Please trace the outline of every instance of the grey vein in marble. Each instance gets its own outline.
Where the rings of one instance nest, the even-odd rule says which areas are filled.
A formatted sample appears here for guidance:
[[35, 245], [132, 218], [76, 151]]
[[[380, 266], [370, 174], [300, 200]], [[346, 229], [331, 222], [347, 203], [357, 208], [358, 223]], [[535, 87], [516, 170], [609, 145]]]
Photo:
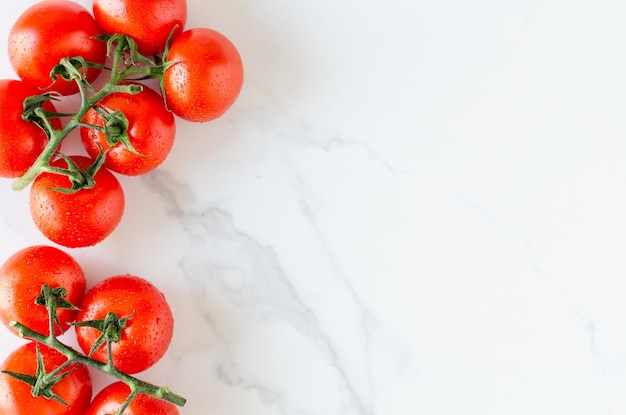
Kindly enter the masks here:
[[[202, 211], [191, 211], [182, 207], [192, 205], [189, 199], [193, 197], [193, 191], [164, 172], [158, 172], [146, 177], [146, 184], [160, 196], [170, 217], [179, 222], [191, 248], [190, 254], [181, 259], [181, 267], [188, 283], [198, 295], [197, 305], [210, 329], [219, 332], [218, 323], [212, 322], [203, 300], [206, 293], [205, 279], [213, 280], [234, 307], [246, 313], [249, 318], [258, 320], [264, 324], [284, 321], [314, 344], [327, 362], [335, 371], [344, 392], [344, 406], [355, 414], [370, 415], [374, 413], [371, 399], [374, 394], [372, 381], [368, 379], [366, 389], [355, 386], [355, 374], [345, 367], [344, 356], [349, 350], [339, 350], [316, 315], [318, 311], [309, 304], [280, 263], [280, 259], [274, 249], [234, 226], [232, 217], [226, 212], [218, 208], [209, 208]], [[364, 352], [359, 352], [369, 357], [371, 317], [348, 282], [337, 269], [331, 253], [326, 252], [327, 260], [336, 280], [334, 289], [343, 291], [342, 298], [360, 316], [356, 322], [346, 321], [349, 325], [356, 323]], [[236, 379], [240, 387], [262, 391], [270, 396], [282, 396], [278, 391], [269, 392], [272, 387], [260, 386], [258, 382], [244, 380], [246, 368], [237, 367], [238, 374], [229, 376]], [[369, 378], [370, 364], [367, 360], [362, 362], [362, 374]], [[302, 212], [314, 229], [316, 224], [310, 214]], [[319, 244], [325, 245], [318, 230], [314, 230], [320, 239]]]

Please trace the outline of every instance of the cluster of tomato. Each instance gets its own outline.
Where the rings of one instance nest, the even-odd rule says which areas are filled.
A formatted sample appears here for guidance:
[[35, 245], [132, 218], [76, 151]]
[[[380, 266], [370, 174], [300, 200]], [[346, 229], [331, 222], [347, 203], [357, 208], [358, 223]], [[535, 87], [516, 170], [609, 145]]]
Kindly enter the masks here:
[[[41, 245], [25, 248], [12, 255], [0, 268], [0, 321], [16, 333], [12, 322], [17, 322], [45, 336], [50, 334], [50, 319], [47, 308], [37, 303], [40, 286], [64, 287], [64, 300], [78, 307], [57, 308], [53, 335], [58, 336], [73, 326], [80, 349], [94, 359], [107, 364], [109, 356], [106, 344], [97, 342], [103, 332], [87, 322], [105, 321], [109, 313], [114, 313], [124, 325], [119, 341], [111, 344], [112, 365], [126, 374], [135, 374], [150, 368], [160, 360], [168, 349], [173, 334], [174, 322], [171, 310], [163, 294], [148, 280], [132, 275], [118, 275], [103, 280], [86, 291], [86, 279], [83, 269], [72, 256], [56, 247]], [[30, 414], [101, 415], [115, 413], [131, 392], [128, 385], [118, 381], [105, 388], [92, 400], [92, 383], [87, 366], [77, 364], [63, 369], [67, 376], [55, 385], [53, 391], [63, 402], [33, 396], [31, 386], [19, 379], [6, 375], [0, 375], [0, 414]], [[67, 362], [67, 357], [54, 349], [34, 342], [29, 342], [15, 350], [0, 366], [0, 370], [34, 375], [37, 370], [36, 348], [40, 351], [46, 372], [52, 372]], [[131, 402], [129, 411], [136, 413], [174, 415], [180, 413], [174, 404], [146, 395], [140, 395]]]
[[[60, 245], [73, 248], [91, 246], [105, 239], [119, 225], [124, 209], [124, 193], [116, 174], [135, 176], [149, 172], [164, 161], [173, 145], [176, 132], [176, 117], [193, 122], [205, 122], [220, 117], [237, 99], [243, 83], [243, 66], [238, 51], [226, 37], [208, 28], [185, 28], [187, 9], [186, 0], [93, 0], [93, 11], [69, 0], [43, 0], [26, 9], [10, 29], [8, 58], [19, 79], [0, 79], [0, 177], [15, 179], [13, 187], [20, 190], [30, 184], [30, 213], [36, 225], [47, 238]], [[149, 281], [129, 274], [109, 277], [87, 290], [87, 280], [79, 264], [67, 253], [53, 246], [38, 245], [19, 250], [0, 267], [0, 322], [30, 342], [15, 350], [0, 366], [0, 414], [99, 415], [121, 413], [175, 415], [185, 400], [165, 388], [156, 389], [130, 375], [146, 370], [160, 360], [168, 348], [173, 334], [173, 314], [163, 294]], [[87, 365], [100, 369], [119, 379], [92, 398], [92, 385]], [[60, 144], [76, 127], [86, 154], [63, 155]], [[72, 328], [82, 354], [59, 342], [57, 337]], [[59, 102], [79, 96], [81, 103], [76, 111], [58, 112]], [[153, 88], [148, 80], [157, 80], [160, 88]]]
[[[113, 172], [124, 175], [139, 175], [151, 171], [164, 161], [173, 145], [176, 131], [176, 117], [193, 122], [205, 122], [220, 117], [238, 97], [243, 83], [243, 69], [240, 55], [231, 41], [217, 31], [207, 28], [185, 28], [187, 9], [185, 0], [140, 1], [136, 0], [93, 0], [93, 13], [71, 0], [45, 0], [31, 6], [19, 17], [10, 30], [8, 58], [20, 80], [0, 80], [0, 107], [4, 109], [0, 122], [0, 178], [22, 178], [38, 164], [57, 132], [65, 133], [70, 123], [78, 128], [86, 154], [64, 156], [48, 151], [49, 165], [39, 166], [30, 190], [30, 212], [36, 226], [51, 241], [67, 247], [91, 246], [105, 239], [120, 223], [124, 209], [124, 191]], [[93, 86], [105, 75], [118, 70], [106, 66], [111, 57], [111, 45], [101, 38], [106, 35], [125, 34], [136, 42], [125, 60], [132, 60], [139, 56], [137, 75], [143, 75], [140, 64], [152, 63], [155, 70], [150, 77], [158, 80], [160, 91], [151, 88], [145, 77], [123, 79], [87, 111], [68, 114], [57, 114], [58, 102], [69, 96], [93, 94]], [[63, 58], [80, 57], [75, 63], [83, 78], [78, 82], [62, 71], [51, 73]], [[23, 120], [26, 99], [34, 96], [44, 97], [38, 104], [48, 117]], [[58, 172], [70, 172], [87, 175], [78, 192], [70, 176]], [[128, 139], [112, 143], [111, 137], [117, 127]], [[122, 113], [124, 125], [114, 124], [114, 114]], [[128, 93], [130, 84], [138, 86], [133, 93]], [[79, 119], [66, 120], [78, 114]], [[101, 169], [99, 158], [104, 155]]]

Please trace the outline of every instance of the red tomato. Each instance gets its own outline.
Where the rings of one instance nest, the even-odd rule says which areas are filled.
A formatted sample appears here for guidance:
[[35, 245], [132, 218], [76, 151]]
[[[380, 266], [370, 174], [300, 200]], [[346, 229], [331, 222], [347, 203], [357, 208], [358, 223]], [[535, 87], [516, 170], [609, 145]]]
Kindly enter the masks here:
[[[101, 390], [94, 398], [85, 415], [102, 415], [115, 414], [130, 394], [130, 389], [128, 385], [122, 382], [115, 382]], [[154, 415], [179, 415], [178, 408], [171, 403], [144, 394], [140, 394], [132, 400], [128, 407], [124, 410], [123, 415], [143, 415], [147, 414]]]
[[[47, 399], [43, 396], [37, 397], [32, 396], [31, 387], [25, 383], [6, 374], [0, 374], [0, 415], [83, 415], [90, 402], [92, 391], [92, 384], [89, 372], [85, 366], [69, 366], [63, 373], [73, 369], [66, 377], [53, 387], [53, 391], [70, 406], [68, 407], [57, 401]], [[35, 376], [37, 366], [36, 349], [36, 343], [27, 343], [12, 352], [0, 366], [0, 370], [6, 370]], [[67, 361], [66, 357], [54, 350], [40, 343], [39, 348], [44, 362], [45, 370], [49, 373]]]
[[[133, 147], [140, 155], [132, 152], [121, 142], [111, 148], [103, 131], [87, 128], [81, 128], [81, 135], [84, 146], [91, 157], [96, 158], [101, 148], [108, 151], [104, 167], [116, 172], [127, 175], [138, 175], [146, 173], [154, 169], [165, 160], [173, 145], [176, 131], [175, 118], [167, 109], [162, 97], [147, 86], [143, 86], [142, 92], [136, 94], [118, 93], [113, 94], [100, 101], [100, 107], [113, 111], [119, 110], [125, 115], [129, 122], [128, 132], [129, 140]], [[96, 110], [92, 109], [83, 117], [83, 122], [101, 127], [105, 125], [106, 121]]]
[[[38, 229], [50, 240], [61, 245], [72, 248], [91, 246], [102, 241], [113, 232], [121, 220], [124, 209], [124, 195], [121, 185], [112, 173], [105, 169], [100, 169], [95, 176], [96, 185], [90, 189], [84, 189], [72, 194], [65, 194], [54, 189], [57, 188], [71, 189], [70, 181], [66, 176], [52, 173], [42, 173], [36, 178], [31, 187], [30, 194], [30, 207], [31, 215]], [[84, 156], [72, 156], [72, 160], [83, 169], [91, 165], [94, 161]], [[67, 163], [62, 158], [52, 163], [54, 167], [67, 168]]]
[[[42, 129], [34, 124], [20, 119], [23, 112], [23, 102], [28, 96], [40, 95], [40, 91], [21, 81], [4, 79], [0, 81], [0, 107], [3, 113], [0, 119], [0, 177], [15, 178], [23, 175], [34, 162], [44, 149], [47, 143], [47, 136]], [[47, 101], [42, 108], [50, 112], [56, 111], [52, 103]], [[58, 118], [52, 118], [51, 121], [55, 129], [60, 129], [61, 125]]]
[[93, 11], [96, 21], [109, 34], [121, 33], [126, 34], [134, 38], [138, 45], [140, 52], [147, 56], [153, 55], [163, 52], [170, 33], [177, 25], [174, 35], [178, 35], [184, 28], [187, 16], [187, 5], [185, 0], [93, 0]]
[[[113, 312], [120, 318], [131, 316], [122, 332], [120, 341], [112, 344], [113, 364], [122, 371], [131, 374], [143, 371], [154, 365], [166, 352], [172, 339], [174, 323], [172, 312], [163, 294], [150, 282], [137, 276], [127, 275], [119, 275], [108, 278], [88, 290], [82, 302], [76, 320], [80, 322], [105, 319], [108, 312]], [[90, 327], [75, 326], [78, 342], [83, 352], [88, 353], [100, 335], [100, 331]], [[107, 361], [106, 345], [102, 345], [91, 357], [103, 362]]]
[[[38, 88], [55, 90], [64, 95], [72, 94], [79, 91], [75, 83], [60, 80], [51, 86], [50, 70], [63, 58], [67, 57], [82, 56], [86, 61], [103, 64], [106, 58], [106, 43], [92, 38], [97, 35], [101, 34], [101, 30], [88, 10], [75, 2], [67, 0], [46, 0], [34, 4], [22, 13], [11, 28], [8, 41], [8, 50], [9, 60], [13, 68], [21, 79]], [[91, 82], [98, 76], [100, 70], [96, 68], [90, 68], [87, 72], [87, 80]]]
[[[45, 335], [49, 335], [48, 313], [44, 306], [35, 304], [35, 299], [40, 295], [42, 284], [48, 284], [52, 289], [60, 287], [67, 289], [65, 300], [76, 306], [80, 305], [86, 289], [86, 281], [84, 273], [79, 264], [68, 254], [54, 247], [48, 246], [32, 246], [23, 249], [12, 255], [0, 268], [0, 319], [7, 327], [11, 321], [17, 321], [30, 328]], [[68, 323], [74, 321], [77, 311], [58, 307], [57, 315], [62, 327], [55, 326], [55, 332], [58, 336], [69, 328]]]
[[185, 31], [173, 41], [166, 61], [175, 63], [164, 73], [164, 86], [167, 105], [174, 113], [184, 119], [195, 122], [205, 122], [220, 117], [234, 102], [240, 93], [243, 83], [243, 67], [241, 58], [235, 46], [223, 35], [213, 30], [205, 28], [198, 28]]

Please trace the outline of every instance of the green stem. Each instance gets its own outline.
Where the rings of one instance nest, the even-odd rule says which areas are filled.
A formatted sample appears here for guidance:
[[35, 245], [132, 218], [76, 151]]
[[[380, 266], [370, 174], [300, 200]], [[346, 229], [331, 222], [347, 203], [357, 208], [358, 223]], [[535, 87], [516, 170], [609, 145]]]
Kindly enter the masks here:
[[18, 322], [11, 322], [10, 326], [14, 328], [22, 338], [33, 340], [46, 345], [58, 351], [68, 358], [69, 361], [87, 366], [112, 376], [128, 385], [132, 391], [152, 396], [156, 398], [164, 400], [179, 406], [184, 406], [186, 402], [185, 398], [170, 391], [167, 386], [157, 386], [141, 380], [125, 373], [121, 371], [111, 364], [98, 361], [85, 355], [66, 345], [60, 341], [54, 336], [47, 336], [31, 329]]
[[115, 415], [122, 415], [123, 413], [130, 404], [135, 397], [140, 393], [138, 390], [133, 390], [131, 386], [131, 392], [127, 398], [117, 411]]
[[[109, 79], [100, 90], [96, 91], [83, 79], [74, 80], [78, 86], [81, 98], [81, 103], [79, 109], [62, 129], [56, 131], [47, 118], [52, 114], [42, 114], [49, 138], [46, 147], [26, 173], [12, 183], [12, 189], [18, 191], [27, 187], [36, 177], [47, 169], [58, 151], [65, 138], [75, 129], [83, 125], [82, 121], [87, 112], [107, 96], [116, 92], [135, 93], [140, 92], [135, 86], [119, 85], [133, 75], [148, 75], [151, 71], [150, 66], [138, 68], [130, 68], [120, 71], [120, 64], [124, 58], [125, 49], [118, 47], [113, 51], [113, 61], [111, 74]], [[92, 93], [89, 97], [88, 91]]]
[[46, 375], [50, 379], [51, 379], [60, 374], [67, 368], [73, 365], [75, 365], [75, 363], [70, 360], [67, 360], [67, 361]]

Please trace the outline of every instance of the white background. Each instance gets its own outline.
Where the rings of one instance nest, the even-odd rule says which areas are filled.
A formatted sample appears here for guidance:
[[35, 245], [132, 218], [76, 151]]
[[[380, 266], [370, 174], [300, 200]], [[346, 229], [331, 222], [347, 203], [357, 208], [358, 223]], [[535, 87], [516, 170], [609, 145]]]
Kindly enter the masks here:
[[[219, 30], [239, 46], [247, 76], [240, 99], [222, 119], [203, 125], [181, 122], [173, 153], [159, 171], [141, 178], [121, 178], [127, 194], [127, 209], [121, 225], [111, 237], [97, 247], [70, 251], [87, 271], [90, 285], [115, 273], [134, 273], [153, 280], [170, 299], [177, 323], [173, 345], [162, 362], [139, 377], [167, 385], [190, 400], [181, 414], [294, 415], [623, 414], [626, 410], [626, 241], [626, 145], [626, 4], [620, 1], [508, 0], [380, 1], [190, 0], [188, 27], [205, 26]], [[0, 256], [5, 258], [25, 246], [48, 242], [34, 228], [28, 213], [28, 190], [16, 194], [7, 179], [0, 188]], [[12, 22], [32, 0], [4, 4], [0, 36], [4, 43]], [[5, 356], [21, 341], [7, 332], [0, 337], [0, 356]], [[14, 77], [6, 58], [0, 61], [0, 77]], [[97, 388], [107, 380], [96, 375]]]

